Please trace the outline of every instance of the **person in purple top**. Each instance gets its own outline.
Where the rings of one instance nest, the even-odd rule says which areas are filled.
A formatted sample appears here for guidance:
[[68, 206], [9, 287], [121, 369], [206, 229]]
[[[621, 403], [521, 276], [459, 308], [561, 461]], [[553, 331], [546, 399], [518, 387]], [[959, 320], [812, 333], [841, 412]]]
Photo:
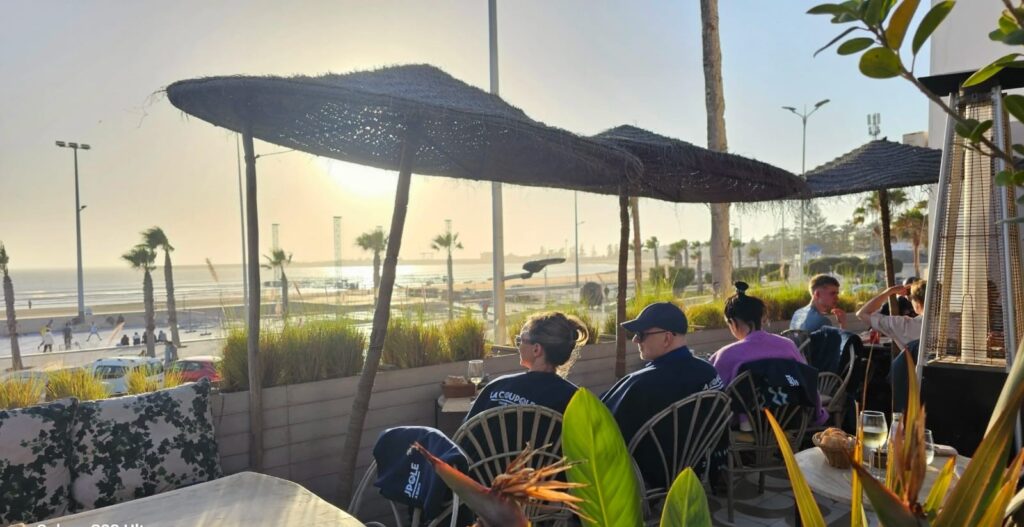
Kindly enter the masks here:
[[[764, 317], [765, 306], [762, 300], [746, 294], [749, 284], [740, 281], [735, 283], [737, 293], [726, 300], [724, 312], [729, 329], [737, 341], [723, 347], [708, 359], [717, 371], [724, 384], [728, 385], [737, 376], [743, 364], [765, 359], [787, 359], [806, 364], [806, 360], [799, 352], [795, 344], [790, 339], [761, 330]], [[819, 405], [816, 421], [819, 425], [828, 419], [828, 412]]]

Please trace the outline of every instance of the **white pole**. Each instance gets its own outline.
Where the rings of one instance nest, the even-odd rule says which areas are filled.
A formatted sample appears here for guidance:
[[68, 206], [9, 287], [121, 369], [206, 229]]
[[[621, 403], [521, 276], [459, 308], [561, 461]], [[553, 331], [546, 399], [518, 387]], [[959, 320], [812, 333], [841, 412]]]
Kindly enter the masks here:
[[[247, 311], [249, 303], [247, 259], [246, 252], [246, 224], [243, 191], [242, 165], [240, 147], [240, 135], [236, 135], [236, 156], [238, 171], [239, 204], [240, 212], [241, 237], [243, 290], [243, 306]], [[246, 317], [246, 324], [249, 322]]]
[[[504, 283], [503, 212], [502, 185], [498, 182], [492, 182], [492, 195], [493, 253], [492, 257], [493, 269], [494, 344], [504, 345], [506, 341], [505, 296]], [[489, 26], [490, 92], [495, 95], [499, 95], [498, 58], [496, 0], [489, 0]]]

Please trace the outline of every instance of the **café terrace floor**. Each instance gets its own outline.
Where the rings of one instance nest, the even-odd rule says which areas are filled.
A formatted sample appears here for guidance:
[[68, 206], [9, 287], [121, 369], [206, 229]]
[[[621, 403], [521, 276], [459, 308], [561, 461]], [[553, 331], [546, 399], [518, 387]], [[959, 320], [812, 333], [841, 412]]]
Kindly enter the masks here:
[[[709, 496], [709, 503], [714, 525], [718, 526], [757, 527], [768, 527], [797, 526], [795, 505], [790, 484], [781, 471], [766, 475], [765, 493], [757, 494], [757, 474], [748, 475], [739, 482], [735, 489], [735, 519], [731, 524], [728, 520], [725, 494]], [[850, 523], [849, 505], [815, 495], [825, 521], [831, 527], [848, 527]]]

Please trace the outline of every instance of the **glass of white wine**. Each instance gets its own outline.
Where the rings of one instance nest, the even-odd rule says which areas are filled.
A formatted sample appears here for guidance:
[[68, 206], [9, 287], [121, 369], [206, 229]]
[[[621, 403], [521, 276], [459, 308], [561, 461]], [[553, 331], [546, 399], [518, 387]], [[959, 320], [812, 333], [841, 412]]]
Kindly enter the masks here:
[[471, 383], [473, 383], [475, 387], [475, 391], [479, 391], [479, 385], [485, 375], [484, 368], [484, 364], [483, 360], [470, 360], [468, 363], [467, 376]]
[[861, 424], [863, 436], [863, 446], [871, 453], [865, 452], [866, 459], [870, 460], [869, 467], [874, 468], [875, 453], [886, 441], [888, 437], [888, 428], [885, 416], [882, 412], [874, 411], [863, 411], [861, 414]]
[[933, 462], [935, 455], [935, 449], [932, 431], [926, 429], [924, 433], [924, 438], [926, 459], [926, 463], [929, 465]]

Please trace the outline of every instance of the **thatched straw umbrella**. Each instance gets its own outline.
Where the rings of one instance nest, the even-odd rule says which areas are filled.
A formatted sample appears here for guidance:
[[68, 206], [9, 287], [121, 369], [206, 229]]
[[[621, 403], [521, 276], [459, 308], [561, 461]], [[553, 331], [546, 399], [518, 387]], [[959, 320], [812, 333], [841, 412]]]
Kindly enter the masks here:
[[[895, 286], [895, 275], [891, 246], [891, 223], [888, 190], [893, 189], [934, 183], [938, 182], [941, 160], [941, 150], [893, 142], [884, 139], [871, 141], [807, 173], [807, 184], [810, 189], [810, 198], [816, 198], [846, 195], [878, 191], [883, 257], [887, 286]], [[896, 313], [895, 299], [890, 299], [890, 313]]]
[[[608, 130], [592, 137], [602, 143], [626, 150], [636, 156], [644, 166], [641, 173], [629, 173], [630, 182], [629, 191], [639, 196], [680, 203], [757, 202], [804, 195], [808, 189], [801, 179], [789, 172], [765, 163], [733, 154], [718, 152], [632, 126], [625, 125]], [[625, 320], [626, 265], [628, 249], [628, 211], [623, 196], [620, 200], [621, 237], [620, 243], [617, 314], [617, 321]], [[625, 374], [625, 334], [620, 328], [617, 334], [616, 375], [621, 376]]]
[[[400, 172], [393, 217], [367, 356], [353, 405], [342, 460], [339, 498], [343, 503], [351, 492], [356, 459], [389, 318], [396, 264], [401, 243], [412, 173], [619, 194], [624, 172], [640, 170], [636, 158], [620, 150], [535, 121], [497, 97], [464, 83], [429, 65], [412, 65], [338, 75], [311, 77], [218, 77], [179, 81], [166, 88], [168, 97], [176, 107], [213, 124], [242, 133], [245, 151], [248, 203], [249, 298], [259, 299], [255, 163], [253, 138], [317, 155]], [[250, 376], [251, 466], [258, 471], [262, 463], [261, 405], [258, 378], [259, 301], [250, 302], [248, 343]]]

